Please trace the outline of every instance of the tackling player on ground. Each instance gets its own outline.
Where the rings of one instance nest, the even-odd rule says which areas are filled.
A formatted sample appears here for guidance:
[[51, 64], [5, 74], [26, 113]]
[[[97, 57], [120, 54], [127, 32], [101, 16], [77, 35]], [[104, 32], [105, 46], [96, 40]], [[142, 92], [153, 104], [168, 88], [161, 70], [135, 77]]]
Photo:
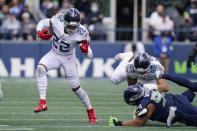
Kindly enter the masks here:
[[89, 45], [89, 33], [87, 29], [80, 24], [80, 14], [78, 10], [74, 8], [71, 8], [66, 10], [62, 13], [57, 14], [50, 19], [45, 19], [40, 21], [37, 26], [37, 33], [39, 38], [46, 40], [50, 39], [53, 35], [52, 48], [46, 55], [41, 58], [37, 67], [37, 85], [40, 97], [40, 102], [37, 107], [34, 111], [35, 113], [47, 110], [46, 98], [47, 82], [47, 72], [51, 70], [59, 68], [61, 66], [63, 66], [64, 70], [69, 81], [69, 84], [73, 91], [78, 97], [83, 104], [87, 109], [89, 119], [89, 123], [96, 123], [97, 121], [96, 117], [95, 112], [91, 104], [88, 96], [86, 92], [80, 87], [80, 83], [79, 79], [78, 70], [76, 62], [75, 47], [80, 43], [80, 47], [82, 52], [86, 58], [92, 58], [93, 56], [92, 51]]
[[[135, 113], [137, 117], [133, 120], [127, 121], [120, 121], [116, 118], [112, 116], [109, 120], [109, 126], [144, 126], [147, 121], [150, 120], [162, 122], [166, 123], [167, 127], [170, 127], [172, 123], [179, 122], [183, 123], [189, 126], [197, 126], [197, 107], [193, 106], [191, 103], [193, 100], [195, 95], [193, 91], [190, 90], [185, 91], [182, 95], [174, 94], [168, 94], [162, 93], [153, 89], [154, 90], [147, 90], [145, 87], [144, 89], [142, 84], [138, 84], [130, 86], [124, 91], [124, 99], [127, 104], [132, 105], [137, 105], [137, 109]], [[194, 91], [197, 91], [197, 87], [196, 89]]]

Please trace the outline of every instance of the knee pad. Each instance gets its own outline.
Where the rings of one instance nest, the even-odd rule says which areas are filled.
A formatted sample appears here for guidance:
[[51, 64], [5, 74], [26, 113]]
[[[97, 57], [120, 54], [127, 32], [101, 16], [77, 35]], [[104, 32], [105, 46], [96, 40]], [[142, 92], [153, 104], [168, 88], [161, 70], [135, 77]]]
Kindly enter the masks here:
[[37, 67], [36, 74], [37, 77], [41, 77], [46, 75], [47, 73], [47, 72], [46, 68], [42, 65], [38, 65]]
[[72, 89], [76, 88], [80, 86], [80, 84], [79, 80], [75, 79], [69, 79], [69, 84]]
[[119, 84], [121, 80], [119, 79], [115, 76], [111, 76], [110, 81], [111, 79], [111, 82], [117, 85]]

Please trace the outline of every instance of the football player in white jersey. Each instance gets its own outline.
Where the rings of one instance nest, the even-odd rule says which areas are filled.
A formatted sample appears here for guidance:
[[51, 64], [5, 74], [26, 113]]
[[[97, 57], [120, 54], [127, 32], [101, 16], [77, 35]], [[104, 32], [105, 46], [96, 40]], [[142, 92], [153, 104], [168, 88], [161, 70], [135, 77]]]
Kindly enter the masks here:
[[[163, 79], [157, 79], [157, 75], [158, 75], [165, 70], [164, 69], [162, 65], [153, 57], [149, 55], [146, 53], [139, 53], [136, 58], [134, 58], [132, 53], [122, 54], [123, 58], [120, 59], [123, 59], [119, 65], [115, 70], [111, 77], [111, 81], [115, 84], [118, 84], [125, 80], [129, 81], [128, 82], [128, 85], [133, 85], [137, 83], [138, 82], [143, 84], [143, 88], [144, 87], [148, 89], [156, 89], [162, 92], [165, 92], [169, 90], [167, 80]], [[115, 59], [117, 57], [116, 55]]]
[[37, 67], [37, 85], [40, 97], [40, 102], [37, 107], [34, 111], [35, 113], [47, 110], [46, 98], [47, 80], [47, 72], [50, 70], [56, 69], [63, 65], [64, 70], [69, 81], [69, 84], [73, 91], [78, 97], [83, 104], [87, 109], [89, 119], [89, 123], [96, 123], [97, 121], [96, 117], [95, 112], [91, 104], [88, 96], [86, 92], [80, 86], [78, 71], [76, 60], [75, 47], [80, 43], [80, 47], [82, 52], [86, 58], [92, 58], [93, 56], [92, 51], [89, 45], [89, 33], [87, 29], [83, 27], [80, 23], [80, 14], [78, 10], [74, 8], [71, 8], [66, 10], [62, 13], [57, 14], [50, 19], [45, 19], [40, 21], [37, 26], [37, 33], [39, 38], [46, 40], [50, 39], [53, 35], [52, 48], [46, 55], [41, 58]]

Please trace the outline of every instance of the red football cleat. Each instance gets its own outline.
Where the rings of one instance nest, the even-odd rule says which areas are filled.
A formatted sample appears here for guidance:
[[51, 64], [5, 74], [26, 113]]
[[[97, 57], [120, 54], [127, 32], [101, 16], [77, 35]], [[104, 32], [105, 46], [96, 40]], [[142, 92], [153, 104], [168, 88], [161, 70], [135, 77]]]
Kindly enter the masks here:
[[96, 123], [97, 121], [94, 109], [92, 108], [89, 110], [87, 110], [88, 115], [89, 119], [89, 123]]
[[46, 100], [42, 99], [40, 99], [40, 102], [37, 108], [35, 109], [34, 110], [35, 113], [38, 113], [39, 112], [48, 110], [46, 102]]

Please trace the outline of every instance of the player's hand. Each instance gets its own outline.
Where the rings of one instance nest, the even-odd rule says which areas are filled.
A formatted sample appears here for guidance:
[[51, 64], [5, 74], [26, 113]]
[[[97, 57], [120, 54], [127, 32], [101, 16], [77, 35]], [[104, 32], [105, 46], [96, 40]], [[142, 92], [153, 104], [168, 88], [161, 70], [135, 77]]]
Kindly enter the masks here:
[[190, 68], [191, 68], [192, 61], [194, 64], [195, 62], [195, 57], [189, 56], [189, 58], [187, 60], [187, 67]]
[[154, 75], [155, 79], [158, 79], [156, 80], [161, 79], [163, 78], [162, 74], [163, 76], [163, 72], [159, 71], [155, 71]]
[[52, 33], [47, 33], [49, 32], [48, 29], [43, 29], [45, 30], [39, 31], [37, 32], [37, 36], [42, 39], [47, 40], [48, 40], [52, 37]]
[[122, 126], [122, 122], [120, 121], [115, 117], [110, 117], [108, 121], [108, 126], [112, 127], [115, 126]]
[[87, 54], [88, 52], [89, 42], [86, 40], [82, 40], [80, 46], [80, 48], [82, 52], [83, 53]]

